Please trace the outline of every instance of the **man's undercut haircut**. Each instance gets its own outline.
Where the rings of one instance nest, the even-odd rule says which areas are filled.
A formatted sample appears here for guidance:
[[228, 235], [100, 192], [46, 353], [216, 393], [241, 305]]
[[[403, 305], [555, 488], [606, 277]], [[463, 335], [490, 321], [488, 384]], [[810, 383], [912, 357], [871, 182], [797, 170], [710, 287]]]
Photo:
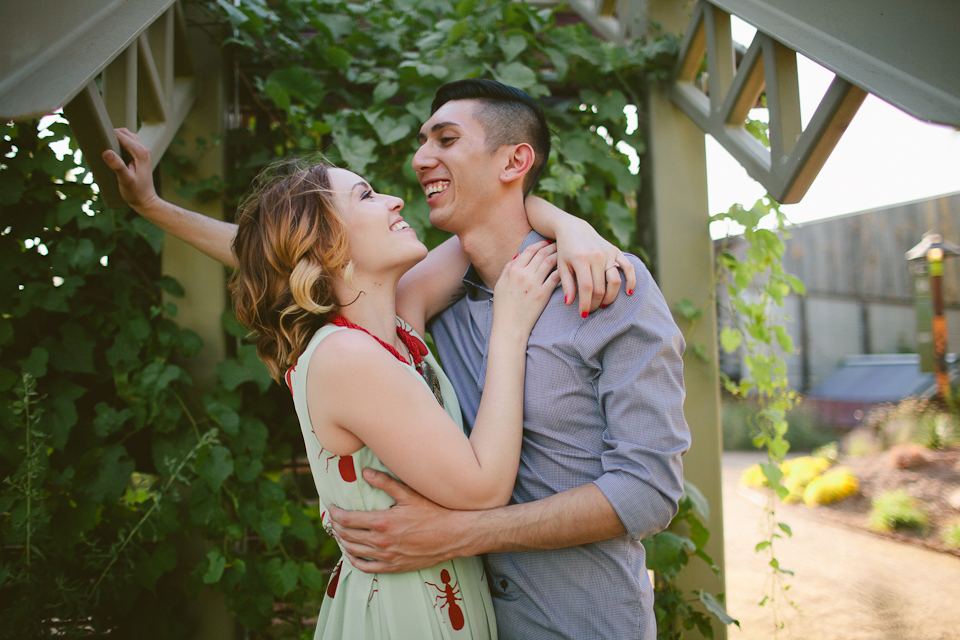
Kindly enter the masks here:
[[532, 189], [547, 163], [551, 149], [550, 135], [542, 109], [530, 95], [519, 89], [488, 79], [465, 79], [444, 84], [438, 91], [432, 105], [432, 113], [436, 112], [445, 103], [458, 100], [475, 100], [481, 104], [475, 115], [485, 132], [487, 150], [492, 153], [502, 146], [524, 143], [530, 144], [535, 154], [534, 162], [524, 179], [523, 187], [525, 196]]

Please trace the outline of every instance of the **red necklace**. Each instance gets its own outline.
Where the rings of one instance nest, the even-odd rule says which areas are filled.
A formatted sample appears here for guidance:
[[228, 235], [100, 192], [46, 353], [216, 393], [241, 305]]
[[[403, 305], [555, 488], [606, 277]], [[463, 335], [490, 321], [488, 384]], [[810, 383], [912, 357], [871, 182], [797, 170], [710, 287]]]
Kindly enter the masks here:
[[[409, 352], [415, 368], [427, 383], [441, 407], [445, 407], [441, 388], [437, 377], [428, 363], [424, 361], [424, 357], [428, 352], [426, 345], [420, 340], [414, 336], [404, 327], [397, 325], [396, 330], [398, 336], [404, 344]], [[337, 315], [332, 318], [331, 323], [337, 326], [359, 330], [371, 336], [400, 361], [408, 365], [410, 364], [393, 346], [385, 342], [362, 327], [351, 322], [342, 316]]]
[[[398, 325], [396, 328], [397, 335], [407, 348], [413, 361], [413, 366], [420, 371], [424, 356], [428, 353], [426, 345], [414, 336], [406, 329]], [[333, 325], [359, 330], [371, 336], [398, 359], [405, 364], [411, 364], [393, 346], [387, 343], [360, 326], [353, 323], [342, 316], [337, 315], [332, 320]]]

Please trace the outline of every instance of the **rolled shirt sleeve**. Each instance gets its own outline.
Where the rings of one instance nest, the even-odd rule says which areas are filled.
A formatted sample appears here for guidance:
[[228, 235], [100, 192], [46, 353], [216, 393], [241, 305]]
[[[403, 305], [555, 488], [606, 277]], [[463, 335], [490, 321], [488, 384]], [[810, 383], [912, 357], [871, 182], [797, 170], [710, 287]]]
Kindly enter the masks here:
[[684, 341], [661, 293], [643, 264], [631, 255], [639, 280], [632, 296], [620, 295], [608, 309], [601, 323], [585, 325], [578, 337], [584, 360], [601, 372], [595, 385], [606, 426], [602, 436], [606, 447], [601, 456], [603, 474], [594, 481], [614, 508], [631, 537], [638, 540], [664, 530], [676, 513], [678, 502], [683, 493], [682, 454], [690, 447], [690, 436], [683, 412], [684, 391], [682, 358]]

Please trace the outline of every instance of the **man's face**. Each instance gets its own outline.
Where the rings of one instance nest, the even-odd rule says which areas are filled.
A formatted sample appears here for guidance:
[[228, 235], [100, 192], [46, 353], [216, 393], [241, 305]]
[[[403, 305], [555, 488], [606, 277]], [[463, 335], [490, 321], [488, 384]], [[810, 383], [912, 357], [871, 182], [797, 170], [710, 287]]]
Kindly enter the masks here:
[[481, 103], [473, 100], [450, 101], [440, 107], [421, 128], [418, 138], [421, 145], [411, 161], [427, 197], [431, 223], [441, 230], [458, 233], [478, 221], [477, 214], [484, 210], [484, 206], [495, 194], [500, 185], [499, 175], [502, 168], [497, 162], [497, 154], [487, 152], [485, 132], [475, 114]]

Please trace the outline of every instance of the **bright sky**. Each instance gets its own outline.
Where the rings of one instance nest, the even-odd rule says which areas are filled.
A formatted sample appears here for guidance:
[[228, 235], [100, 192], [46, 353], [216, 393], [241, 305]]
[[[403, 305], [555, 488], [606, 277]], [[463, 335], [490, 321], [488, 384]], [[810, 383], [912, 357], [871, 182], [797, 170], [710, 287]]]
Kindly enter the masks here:
[[[800, 204], [782, 206], [791, 222], [796, 223], [923, 199], [960, 191], [960, 132], [948, 127], [921, 122], [874, 96], [869, 95]], [[707, 136], [708, 193], [710, 213], [723, 212], [736, 202], [750, 206], [766, 192], [712, 137]], [[803, 56], [798, 56], [798, 71], [801, 95], [801, 115], [805, 127], [833, 78], [832, 73]], [[733, 37], [748, 47], [756, 30], [740, 20], [733, 18]], [[710, 228], [714, 237], [722, 236], [725, 230], [716, 223]], [[751, 113], [754, 117], [765, 119], [765, 111]]]

